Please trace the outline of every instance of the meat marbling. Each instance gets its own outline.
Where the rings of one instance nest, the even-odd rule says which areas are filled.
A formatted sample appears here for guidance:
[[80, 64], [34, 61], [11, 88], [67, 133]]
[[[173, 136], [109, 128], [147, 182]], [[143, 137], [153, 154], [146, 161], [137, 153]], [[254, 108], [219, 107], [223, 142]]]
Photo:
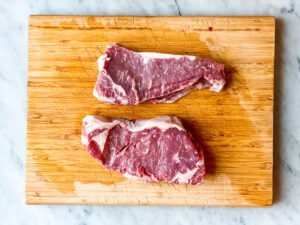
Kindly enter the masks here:
[[174, 116], [162, 116], [146, 120], [128, 120], [116, 118], [114, 119], [98, 116], [87, 116], [83, 119], [82, 138], [82, 142], [91, 156], [93, 157], [108, 170], [113, 170], [122, 173], [125, 177], [139, 181], [146, 182], [163, 181], [176, 184], [190, 184], [194, 185], [201, 184], [204, 178], [205, 170], [203, 153], [200, 146], [184, 128], [180, 120]]
[[201, 58], [193, 56], [181, 55], [174, 55], [157, 53], [143, 52], [135, 52], [114, 44], [107, 47], [105, 54], [98, 59], [99, 73], [97, 81], [93, 93], [99, 100], [110, 104], [125, 105], [136, 105], [145, 101], [150, 101], [154, 103], [171, 103], [176, 101], [180, 98], [192, 91], [208, 87], [213, 91], [220, 92], [225, 84], [225, 78], [224, 65], [207, 58]]

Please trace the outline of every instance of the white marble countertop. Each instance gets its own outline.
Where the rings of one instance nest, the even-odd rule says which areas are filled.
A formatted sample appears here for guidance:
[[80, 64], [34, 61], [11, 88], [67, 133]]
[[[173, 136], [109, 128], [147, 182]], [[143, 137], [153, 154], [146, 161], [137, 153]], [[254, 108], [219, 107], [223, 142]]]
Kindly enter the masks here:
[[[300, 224], [300, 1], [294, 0], [265, 0], [255, 1], [221, 0], [152, 0], [104, 0], [100, 1], [90, 0], [61, 0], [57, 1], [43, 0], [39, 1], [35, 0], [1, 0], [0, 5], [0, 146], [1, 151], [0, 164], [0, 224], [40, 224], [82, 224], [153, 224], [158, 221], [164, 225], [171, 224], [191, 225], [196, 224], [237, 224], [241, 225], [260, 224]], [[276, 17], [276, 50], [275, 83], [274, 176], [274, 205], [270, 208], [235, 208], [213, 207], [168, 207], [146, 206], [25, 206], [25, 164], [27, 91], [26, 87], [27, 75], [27, 30], [28, 18], [30, 14], [100, 15], [174, 15], [189, 16], [220, 15], [271, 15]]]

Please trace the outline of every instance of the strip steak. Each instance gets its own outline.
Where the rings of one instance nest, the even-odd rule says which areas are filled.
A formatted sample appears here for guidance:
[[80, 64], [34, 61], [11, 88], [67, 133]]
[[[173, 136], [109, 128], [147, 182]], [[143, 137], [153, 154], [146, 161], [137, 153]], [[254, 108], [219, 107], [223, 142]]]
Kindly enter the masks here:
[[225, 78], [224, 65], [207, 58], [201, 58], [193, 56], [175, 55], [157, 53], [143, 52], [135, 52], [114, 44], [107, 47], [105, 54], [98, 59], [99, 73], [97, 81], [93, 93], [100, 101], [111, 104], [122, 105], [136, 105], [147, 100], [154, 103], [172, 103], [192, 91], [209, 87], [211, 91], [220, 92], [224, 86], [225, 82]]
[[165, 181], [169, 183], [180, 184], [188, 184], [197, 185], [203, 182], [205, 172], [204, 159], [203, 153], [201, 147], [195, 142], [190, 134], [186, 131], [178, 118], [174, 116], [162, 116], [147, 120], [140, 120], [110, 119], [105, 117], [95, 116], [87, 116], [83, 119], [82, 138], [82, 142], [89, 154], [108, 170], [113, 170], [122, 173], [125, 177], [139, 181], [144, 182]]

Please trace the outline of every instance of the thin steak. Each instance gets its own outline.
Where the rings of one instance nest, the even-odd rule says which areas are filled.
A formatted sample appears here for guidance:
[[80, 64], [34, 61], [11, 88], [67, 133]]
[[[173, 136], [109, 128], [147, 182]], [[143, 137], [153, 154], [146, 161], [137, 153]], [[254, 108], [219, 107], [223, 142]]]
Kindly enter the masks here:
[[225, 82], [225, 78], [224, 65], [207, 58], [201, 58], [193, 56], [174, 55], [157, 53], [143, 52], [134, 52], [115, 44], [107, 47], [105, 54], [98, 59], [99, 73], [98, 78], [94, 90], [94, 94], [99, 100], [110, 104], [125, 105], [136, 105], [145, 101], [150, 101], [154, 103], [171, 103], [176, 101], [180, 98], [192, 91], [208, 87], [213, 91], [220, 92], [224, 86]]
[[186, 131], [177, 117], [173, 116], [162, 116], [147, 120], [140, 120], [110, 119], [105, 117], [95, 116], [88, 116], [83, 119], [82, 138], [82, 142], [91, 156], [107, 169], [116, 171], [122, 173], [125, 177], [139, 181], [144, 182], [165, 181], [169, 183], [180, 184], [188, 184], [197, 185], [203, 182], [205, 172], [204, 159], [201, 147], [195, 142], [190, 134]]

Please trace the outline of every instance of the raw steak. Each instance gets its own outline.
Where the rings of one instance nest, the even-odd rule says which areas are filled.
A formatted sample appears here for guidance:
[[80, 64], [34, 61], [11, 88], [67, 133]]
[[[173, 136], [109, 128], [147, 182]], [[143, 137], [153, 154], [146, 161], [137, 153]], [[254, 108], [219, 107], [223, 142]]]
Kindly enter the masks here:
[[99, 100], [110, 104], [125, 105], [136, 105], [145, 101], [150, 101], [154, 103], [171, 103], [176, 101], [180, 98], [192, 91], [208, 87], [213, 91], [217, 92], [221, 91], [225, 83], [224, 65], [207, 58], [201, 58], [193, 56], [173, 55], [156, 53], [142, 52], [134, 52], [115, 44], [107, 47], [105, 54], [98, 59], [99, 73], [98, 78], [94, 90], [94, 94]]
[[116, 171], [122, 173], [125, 177], [139, 181], [145, 182], [162, 181], [178, 184], [193, 184], [191, 185], [201, 184], [204, 178], [205, 170], [203, 153], [199, 145], [193, 140], [191, 135], [186, 131], [177, 117], [163, 116], [147, 120], [135, 120], [113, 119], [97, 116], [88, 116], [83, 119], [82, 138], [82, 142], [90, 154], [107, 169]]

